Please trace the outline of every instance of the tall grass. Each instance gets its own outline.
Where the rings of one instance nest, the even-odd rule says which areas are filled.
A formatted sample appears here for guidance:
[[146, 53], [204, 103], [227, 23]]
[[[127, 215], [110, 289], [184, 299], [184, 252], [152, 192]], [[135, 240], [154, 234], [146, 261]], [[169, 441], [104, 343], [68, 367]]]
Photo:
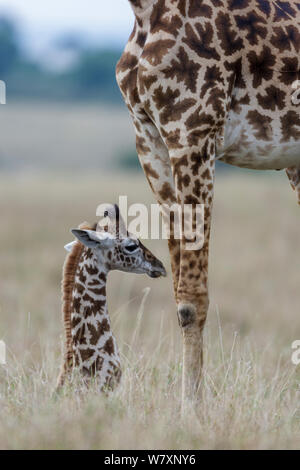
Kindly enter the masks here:
[[[0, 447], [7, 449], [31, 448], [82, 449], [187, 449], [261, 449], [298, 448], [300, 440], [299, 369], [291, 363], [291, 342], [300, 337], [299, 310], [299, 258], [298, 254], [299, 218], [295, 196], [282, 176], [257, 179], [251, 176], [228, 177], [218, 180], [212, 241], [211, 266], [211, 303], [205, 334], [205, 358], [200, 405], [185, 416], [180, 416], [181, 378], [181, 340], [176, 317], [170, 278], [154, 281], [142, 276], [113, 273], [109, 279], [109, 304], [113, 327], [121, 349], [123, 370], [121, 386], [109, 397], [100, 396], [94, 384], [89, 390], [83, 388], [79, 378], [75, 373], [73, 383], [58, 396], [53, 393], [61, 359], [62, 331], [60, 308], [60, 276], [64, 257], [63, 246], [69, 239], [68, 229], [84, 220], [93, 221], [97, 203], [116, 200], [115, 190], [105, 182], [105, 177], [52, 178], [41, 176], [20, 178], [16, 191], [4, 178], [0, 183], [0, 210], [5, 221], [1, 231], [0, 338], [5, 340], [8, 348], [7, 367], [0, 366]], [[124, 187], [131, 201], [152, 201], [144, 181], [138, 178], [125, 181], [115, 176], [117, 187]], [[146, 242], [166, 263], [168, 258], [164, 242]]]

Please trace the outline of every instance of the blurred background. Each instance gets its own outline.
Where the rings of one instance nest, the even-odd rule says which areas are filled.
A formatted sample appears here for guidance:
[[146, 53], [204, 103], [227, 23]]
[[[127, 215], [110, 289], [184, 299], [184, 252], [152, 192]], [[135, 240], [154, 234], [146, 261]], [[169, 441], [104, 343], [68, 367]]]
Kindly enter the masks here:
[[[97, 168], [111, 168], [117, 166], [139, 169], [135, 152], [132, 128], [115, 79], [115, 66], [133, 26], [133, 15], [127, 0], [114, 0], [113, 5], [109, 2], [94, 0], [83, 2], [79, 0], [54, 0], [46, 6], [37, 0], [0, 0], [0, 79], [7, 83], [7, 106], [0, 108], [1, 128], [0, 169], [20, 170], [59, 169], [86, 170]], [[111, 137], [118, 134], [118, 140]]]

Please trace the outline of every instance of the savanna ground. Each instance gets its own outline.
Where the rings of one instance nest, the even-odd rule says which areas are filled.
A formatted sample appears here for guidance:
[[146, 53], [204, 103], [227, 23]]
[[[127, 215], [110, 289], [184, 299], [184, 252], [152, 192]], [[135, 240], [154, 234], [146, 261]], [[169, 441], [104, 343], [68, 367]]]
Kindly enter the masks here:
[[[166, 241], [144, 241], [166, 264], [169, 274], [167, 279], [153, 280], [145, 276], [112, 273], [109, 279], [109, 306], [114, 330], [122, 352], [124, 373], [121, 386], [110, 398], [104, 398], [92, 387], [89, 392], [77, 393], [70, 387], [58, 398], [53, 392], [61, 360], [62, 334], [60, 288], [62, 266], [65, 258], [64, 244], [71, 240], [69, 230], [85, 220], [95, 221], [95, 210], [99, 203], [117, 201], [119, 194], [127, 194], [130, 202], [155, 202], [142, 175], [110, 173], [100, 170], [87, 172], [10, 172], [0, 176], [1, 250], [0, 303], [0, 339], [5, 340], [8, 350], [6, 366], [0, 366], [0, 449], [67, 449], [287, 449], [300, 447], [300, 369], [291, 363], [291, 343], [300, 337], [299, 302], [299, 206], [284, 173], [233, 172], [217, 175], [211, 250], [210, 275], [211, 302], [205, 333], [205, 363], [201, 404], [197, 413], [180, 420], [181, 372], [181, 341], [172, 294], [171, 278]], [[2, 143], [1, 154], [13, 151]], [[12, 147], [21, 141], [18, 134], [11, 142]], [[51, 154], [51, 138], [44, 151]]]

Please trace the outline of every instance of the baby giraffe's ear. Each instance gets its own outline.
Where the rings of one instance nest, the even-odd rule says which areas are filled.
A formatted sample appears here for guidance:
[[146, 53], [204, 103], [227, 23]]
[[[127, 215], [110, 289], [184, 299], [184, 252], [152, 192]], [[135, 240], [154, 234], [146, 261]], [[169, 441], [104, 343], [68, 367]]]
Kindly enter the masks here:
[[85, 246], [89, 248], [96, 248], [97, 244], [99, 243], [97, 239], [95, 239], [95, 233], [94, 231], [78, 229], [72, 229], [71, 231], [74, 236]]
[[64, 248], [67, 252], [71, 252], [73, 247], [76, 243], [76, 241], [73, 241], [69, 243], [64, 246]]
[[97, 247], [108, 248], [113, 246], [113, 239], [108, 235], [110, 234], [104, 234], [97, 232], [93, 230], [73, 229], [71, 231], [74, 236], [85, 246], [89, 248], [95, 248]]

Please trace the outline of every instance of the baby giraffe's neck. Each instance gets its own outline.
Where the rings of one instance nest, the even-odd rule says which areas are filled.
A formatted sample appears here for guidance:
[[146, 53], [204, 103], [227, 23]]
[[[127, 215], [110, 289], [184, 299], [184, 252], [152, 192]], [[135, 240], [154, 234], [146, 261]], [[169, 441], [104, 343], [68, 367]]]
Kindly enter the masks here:
[[86, 377], [96, 376], [99, 382], [100, 388], [106, 387], [113, 388], [114, 382], [118, 382], [121, 376], [120, 359], [116, 341], [112, 333], [107, 307], [106, 292], [106, 284], [108, 271], [104, 262], [100, 265], [97, 254], [90, 249], [84, 248], [77, 267], [72, 297], [71, 324], [72, 344], [74, 363]]

